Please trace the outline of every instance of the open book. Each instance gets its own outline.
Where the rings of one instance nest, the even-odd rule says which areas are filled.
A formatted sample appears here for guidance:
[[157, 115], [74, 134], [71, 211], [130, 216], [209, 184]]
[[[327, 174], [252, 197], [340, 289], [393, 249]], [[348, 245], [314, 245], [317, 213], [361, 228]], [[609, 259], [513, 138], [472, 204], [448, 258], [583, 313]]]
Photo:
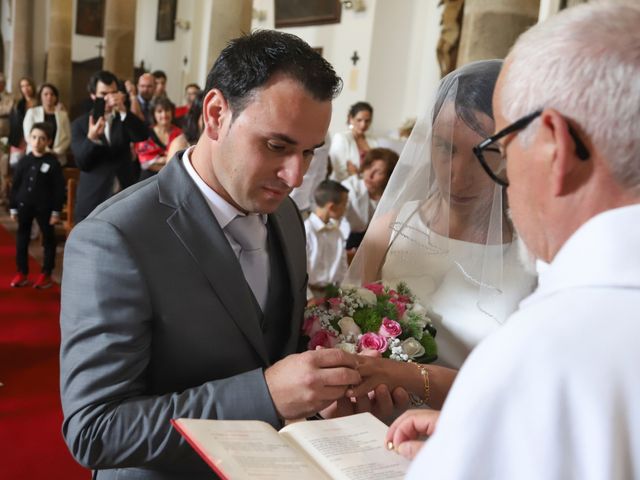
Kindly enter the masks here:
[[221, 478], [229, 480], [249, 479], [308, 480], [322, 479], [367, 480], [390, 480], [403, 478], [409, 466], [409, 461], [383, 448], [387, 426], [368, 412], [335, 419], [299, 422], [288, 425], [278, 432], [269, 424], [259, 421], [190, 419], [183, 418], [172, 421], [173, 425], [216, 472]]

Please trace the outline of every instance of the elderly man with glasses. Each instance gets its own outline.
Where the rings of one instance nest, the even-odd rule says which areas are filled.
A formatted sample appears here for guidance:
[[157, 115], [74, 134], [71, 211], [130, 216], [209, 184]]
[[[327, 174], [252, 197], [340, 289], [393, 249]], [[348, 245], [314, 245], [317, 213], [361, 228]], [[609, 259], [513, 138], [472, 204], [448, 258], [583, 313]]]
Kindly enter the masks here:
[[420, 436], [431, 435], [414, 462], [407, 478], [469, 479], [608, 479], [637, 478], [640, 473], [640, 347], [640, 187], [640, 6], [636, 1], [595, 2], [569, 9], [524, 33], [508, 56], [496, 87], [493, 107], [498, 132], [473, 149], [487, 174], [506, 189], [514, 223], [530, 254], [543, 263], [537, 290], [521, 303], [506, 325], [478, 346], [461, 369], [440, 415], [431, 411], [409, 411], [393, 423], [386, 438], [388, 446], [411, 458], [420, 449]]

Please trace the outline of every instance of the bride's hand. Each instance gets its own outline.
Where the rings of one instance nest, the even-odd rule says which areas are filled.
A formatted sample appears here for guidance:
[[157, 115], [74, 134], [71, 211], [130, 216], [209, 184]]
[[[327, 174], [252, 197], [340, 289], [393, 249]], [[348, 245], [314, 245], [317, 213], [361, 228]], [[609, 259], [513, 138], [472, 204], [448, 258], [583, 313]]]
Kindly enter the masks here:
[[346, 397], [338, 400], [328, 407], [319, 413], [324, 418], [333, 418], [366, 412], [370, 412], [382, 421], [387, 421], [393, 414], [399, 410], [405, 410], [409, 403], [409, 394], [402, 388], [396, 388], [392, 392], [384, 385], [380, 385], [373, 390], [359, 397]]
[[403, 363], [373, 355], [358, 355], [358, 371], [362, 378], [362, 382], [358, 385], [354, 386], [346, 392], [346, 396], [351, 397], [359, 397], [368, 393], [380, 385], [386, 385], [391, 392], [398, 387], [405, 387], [408, 382], [403, 381]]

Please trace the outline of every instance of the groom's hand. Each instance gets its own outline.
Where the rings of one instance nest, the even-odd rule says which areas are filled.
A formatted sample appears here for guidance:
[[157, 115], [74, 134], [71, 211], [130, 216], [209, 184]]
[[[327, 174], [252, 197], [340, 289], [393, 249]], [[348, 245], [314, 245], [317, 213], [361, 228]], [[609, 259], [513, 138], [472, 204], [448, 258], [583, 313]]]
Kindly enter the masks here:
[[265, 371], [265, 379], [278, 414], [285, 419], [291, 419], [304, 417], [312, 415], [328, 406], [337, 399], [343, 398], [348, 387], [360, 383], [361, 377], [357, 370], [358, 362], [356, 356], [337, 349], [323, 349], [291, 355], [276, 363]]

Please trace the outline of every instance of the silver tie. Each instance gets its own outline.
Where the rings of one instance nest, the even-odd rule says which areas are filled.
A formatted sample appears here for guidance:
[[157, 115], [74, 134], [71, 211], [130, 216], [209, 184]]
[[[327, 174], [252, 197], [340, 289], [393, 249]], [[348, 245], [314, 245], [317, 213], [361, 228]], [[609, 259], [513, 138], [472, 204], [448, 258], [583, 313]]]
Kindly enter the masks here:
[[260, 215], [236, 216], [225, 228], [241, 247], [239, 261], [245, 278], [261, 308], [264, 312], [266, 305], [268, 292], [269, 270], [269, 261], [267, 249], [267, 230]]

